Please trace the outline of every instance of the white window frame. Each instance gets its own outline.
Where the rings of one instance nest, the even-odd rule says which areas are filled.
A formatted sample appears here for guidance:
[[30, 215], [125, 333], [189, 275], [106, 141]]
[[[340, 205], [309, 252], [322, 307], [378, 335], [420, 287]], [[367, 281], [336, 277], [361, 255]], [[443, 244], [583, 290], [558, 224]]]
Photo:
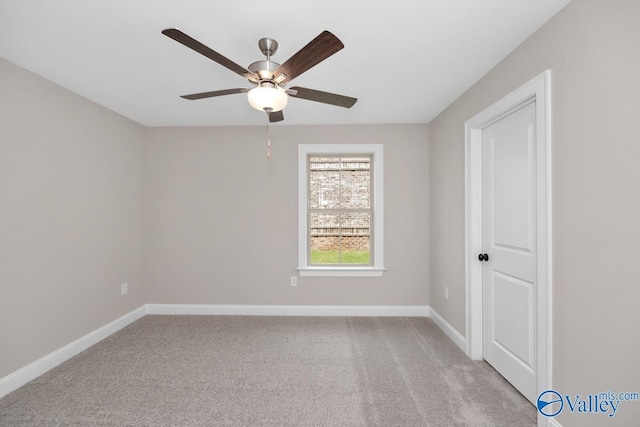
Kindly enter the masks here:
[[[365, 277], [382, 276], [384, 269], [384, 207], [383, 188], [384, 183], [383, 158], [383, 144], [298, 144], [298, 204], [299, 208], [298, 223], [298, 235], [299, 239], [298, 250], [298, 269], [300, 276], [330, 276], [345, 277], [354, 276]], [[309, 265], [308, 220], [308, 164], [307, 159], [309, 155], [364, 155], [372, 155], [373, 183], [373, 198], [373, 229], [371, 235], [373, 239], [373, 259], [371, 265], [335, 265], [327, 266]]]

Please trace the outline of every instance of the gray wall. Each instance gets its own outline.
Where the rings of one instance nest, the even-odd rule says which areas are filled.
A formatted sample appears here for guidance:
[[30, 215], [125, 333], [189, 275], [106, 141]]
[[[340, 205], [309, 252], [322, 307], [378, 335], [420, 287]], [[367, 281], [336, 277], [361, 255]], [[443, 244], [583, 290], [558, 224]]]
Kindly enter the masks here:
[[[465, 331], [464, 266], [464, 121], [546, 69], [552, 70], [553, 267], [553, 387], [564, 393], [588, 394], [603, 391], [638, 391], [640, 387], [640, 284], [637, 258], [640, 251], [640, 130], [636, 123], [640, 114], [640, 27], [637, 22], [640, 12], [640, 2], [633, 0], [600, 1], [576, 0], [571, 3], [435, 119], [429, 126], [430, 158], [431, 306], [464, 335]], [[595, 415], [560, 415], [559, 420], [563, 426], [636, 425], [640, 416], [640, 402], [621, 403], [617, 416], [611, 420]], [[444, 285], [450, 288], [449, 301], [443, 299]]]
[[[148, 303], [355, 305], [428, 305], [428, 154], [426, 125], [392, 125], [383, 126], [272, 126], [272, 158], [266, 159], [266, 127], [174, 128], [148, 129], [145, 147], [145, 242], [145, 280], [151, 284]], [[300, 278], [297, 287], [290, 287], [289, 278], [297, 272], [297, 146], [301, 143], [383, 143], [385, 168], [385, 272], [382, 278]]]
[[[266, 127], [147, 129], [0, 58], [0, 260], [0, 378], [73, 341], [145, 303], [254, 304], [362, 304], [399, 305], [428, 304], [428, 154], [426, 125], [400, 126], [272, 127], [273, 158], [265, 159]], [[386, 191], [386, 272], [383, 278], [300, 278], [298, 288], [289, 287], [289, 277], [296, 274], [297, 252], [297, 143], [385, 143]], [[120, 284], [128, 281], [130, 294], [120, 297]]]
[[[63, 346], [144, 304], [140, 256], [140, 163], [142, 127], [0, 58], [0, 378]], [[129, 282], [129, 294], [121, 298], [119, 285], [124, 282]]]

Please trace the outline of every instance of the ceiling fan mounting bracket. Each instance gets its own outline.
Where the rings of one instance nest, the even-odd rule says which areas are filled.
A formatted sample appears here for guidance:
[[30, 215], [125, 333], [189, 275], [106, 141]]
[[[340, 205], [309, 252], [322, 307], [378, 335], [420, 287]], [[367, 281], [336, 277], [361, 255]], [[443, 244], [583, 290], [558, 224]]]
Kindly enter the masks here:
[[258, 42], [258, 46], [261, 52], [269, 58], [277, 53], [278, 45], [277, 41], [271, 38], [261, 38]]

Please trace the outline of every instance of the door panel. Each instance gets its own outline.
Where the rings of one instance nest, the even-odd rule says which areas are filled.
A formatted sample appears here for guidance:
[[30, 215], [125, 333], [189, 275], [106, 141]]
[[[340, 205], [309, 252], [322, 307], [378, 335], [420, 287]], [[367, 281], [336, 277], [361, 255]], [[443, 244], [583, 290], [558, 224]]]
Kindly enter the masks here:
[[493, 286], [493, 296], [494, 316], [493, 323], [494, 329], [493, 334], [495, 342], [499, 344], [514, 357], [519, 358], [524, 364], [533, 369], [533, 332], [531, 321], [533, 310], [532, 304], [533, 298], [533, 284], [520, 279], [502, 274], [494, 271]]
[[533, 102], [501, 119], [483, 130], [483, 252], [489, 254], [489, 260], [483, 264], [483, 357], [525, 396], [532, 402], [536, 399], [536, 296], [535, 199], [535, 103]]
[[[522, 183], [531, 183], [533, 143], [533, 129], [525, 123], [498, 135], [501, 129], [493, 129], [492, 141], [489, 146], [493, 170], [493, 204], [494, 208], [493, 239], [493, 244], [532, 252], [533, 233], [532, 226], [532, 203], [534, 195], [530, 186], [523, 187]], [[518, 117], [514, 118], [504, 120], [514, 120]]]

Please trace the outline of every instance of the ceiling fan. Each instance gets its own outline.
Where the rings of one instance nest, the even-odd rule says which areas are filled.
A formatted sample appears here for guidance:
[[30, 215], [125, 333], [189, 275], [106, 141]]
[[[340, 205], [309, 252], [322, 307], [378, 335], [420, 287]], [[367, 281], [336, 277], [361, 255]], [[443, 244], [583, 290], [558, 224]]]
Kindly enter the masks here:
[[358, 99], [341, 95], [300, 87], [284, 88], [287, 83], [340, 50], [344, 47], [343, 43], [329, 31], [324, 31], [282, 64], [275, 63], [270, 59], [277, 52], [278, 44], [273, 38], [263, 38], [259, 40], [258, 46], [262, 53], [266, 56], [266, 60], [254, 62], [246, 69], [208, 47], [179, 30], [174, 28], [162, 30], [164, 35], [203, 55], [245, 78], [255, 86], [251, 88], [235, 88], [180, 96], [188, 100], [195, 100], [240, 93], [247, 93], [249, 103], [252, 107], [267, 112], [270, 123], [284, 120], [282, 110], [286, 107], [289, 96], [347, 108], [352, 107]]

